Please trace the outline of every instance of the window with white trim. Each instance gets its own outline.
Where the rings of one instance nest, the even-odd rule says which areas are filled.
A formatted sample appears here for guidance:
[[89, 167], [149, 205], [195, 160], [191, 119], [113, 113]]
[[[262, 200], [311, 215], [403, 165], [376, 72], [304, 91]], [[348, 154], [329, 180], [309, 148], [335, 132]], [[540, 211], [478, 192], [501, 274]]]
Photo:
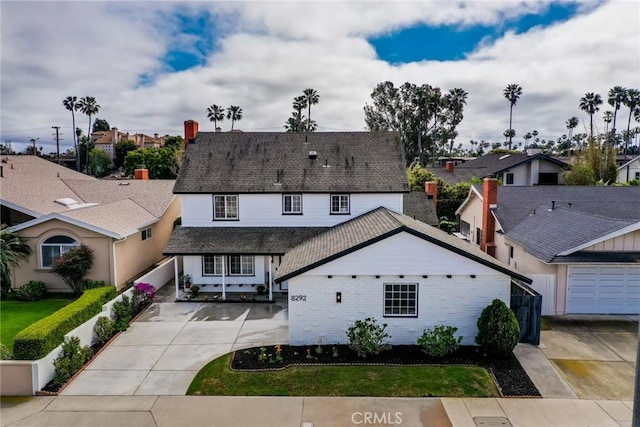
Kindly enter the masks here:
[[640, 172], [635, 172], [635, 180], [640, 180]]
[[40, 248], [41, 252], [41, 268], [51, 268], [52, 265], [55, 259], [59, 257], [71, 249], [80, 245], [71, 237], [59, 235], [60, 236], [54, 236], [49, 238], [42, 243]]
[[505, 173], [505, 185], [513, 185], [514, 183], [514, 173], [512, 173], [508, 172], [510, 173]]
[[283, 214], [302, 214], [302, 196], [299, 194], [283, 194]]
[[202, 257], [203, 275], [206, 276], [221, 276], [223, 273], [223, 256], [219, 255], [205, 255]]
[[467, 222], [463, 220], [460, 220], [460, 233], [468, 239], [470, 235], [470, 224]]
[[145, 229], [141, 231], [142, 241], [144, 241], [150, 239], [152, 236], [152, 228], [150, 227]]
[[214, 220], [238, 220], [238, 195], [214, 195]]
[[384, 317], [417, 317], [418, 309], [418, 283], [384, 283]]
[[245, 255], [232, 255], [228, 257], [229, 261], [229, 275], [254, 276], [254, 257]]
[[330, 214], [350, 214], [350, 202], [348, 194], [332, 194], [331, 197], [331, 209]]

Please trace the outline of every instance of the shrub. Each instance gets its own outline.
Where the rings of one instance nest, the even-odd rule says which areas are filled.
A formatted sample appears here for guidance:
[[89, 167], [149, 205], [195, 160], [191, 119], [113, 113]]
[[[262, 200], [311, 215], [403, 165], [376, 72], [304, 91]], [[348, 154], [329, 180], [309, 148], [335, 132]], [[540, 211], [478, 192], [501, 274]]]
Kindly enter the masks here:
[[128, 297], [127, 295], [123, 294], [121, 300], [114, 302], [112, 310], [115, 324], [114, 326], [116, 331], [125, 331], [128, 327], [129, 323], [133, 317], [134, 311], [133, 300]]
[[357, 352], [358, 356], [364, 358], [370, 355], [377, 355], [382, 351], [390, 348], [388, 342], [390, 335], [386, 333], [387, 324], [379, 325], [374, 317], [356, 321], [353, 325], [348, 328], [347, 335], [349, 339], [349, 347]]
[[195, 297], [197, 297], [199, 294], [200, 287], [197, 285], [192, 285], [190, 288], [192, 296]]
[[134, 285], [133, 297], [134, 303], [134, 311], [138, 312], [151, 303], [155, 297], [156, 289], [153, 285], [146, 283], [141, 282]]
[[85, 276], [92, 267], [94, 258], [92, 250], [84, 245], [69, 250], [55, 260], [51, 270], [60, 276], [63, 280], [72, 290], [76, 295], [80, 295], [84, 289], [85, 284]]
[[437, 357], [442, 357], [456, 350], [459, 346], [463, 338], [462, 336], [454, 337], [454, 335], [457, 331], [457, 327], [442, 325], [437, 325], [432, 329], [428, 329], [424, 331], [422, 335], [418, 338], [417, 343], [425, 353]]
[[85, 291], [81, 297], [51, 315], [36, 322], [17, 334], [14, 343], [14, 354], [16, 359], [23, 360], [35, 360], [43, 357], [64, 341], [64, 335], [102, 311], [102, 305], [118, 295], [114, 286], [94, 289]]
[[9, 360], [13, 359], [13, 355], [9, 348], [2, 344], [0, 344], [0, 360]]
[[85, 279], [84, 289], [93, 289], [107, 286], [106, 282], [102, 280], [99, 281], [87, 279], [86, 281]]
[[55, 370], [53, 382], [55, 386], [62, 386], [91, 359], [92, 352], [89, 346], [82, 347], [80, 344], [80, 338], [73, 336], [65, 339], [62, 345], [62, 351], [53, 362]]
[[106, 316], [101, 316], [97, 321], [94, 327], [94, 330], [96, 338], [95, 340], [97, 345], [102, 345], [108, 341], [115, 333], [115, 322]]
[[487, 352], [498, 355], [510, 353], [514, 349], [518, 342], [520, 335], [520, 326], [512, 310], [502, 301], [498, 299], [494, 299], [492, 303], [483, 310], [477, 322], [478, 333], [474, 341], [485, 348]]
[[21, 300], [26, 301], [35, 301], [43, 299], [47, 293], [47, 288], [45, 284], [41, 281], [35, 281], [31, 280], [16, 290], [16, 297]]

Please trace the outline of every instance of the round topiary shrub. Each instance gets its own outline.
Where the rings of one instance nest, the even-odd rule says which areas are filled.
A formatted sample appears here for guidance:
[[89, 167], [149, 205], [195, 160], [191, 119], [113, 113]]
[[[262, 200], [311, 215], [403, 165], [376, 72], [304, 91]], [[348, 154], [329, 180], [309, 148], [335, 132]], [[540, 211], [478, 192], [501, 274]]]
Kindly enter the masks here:
[[491, 304], [483, 310], [477, 322], [478, 333], [474, 341], [485, 348], [488, 353], [499, 355], [504, 355], [512, 352], [519, 340], [520, 334], [520, 326], [512, 310], [502, 301], [498, 299], [494, 299]]
[[17, 298], [23, 301], [35, 301], [40, 300], [46, 297], [47, 293], [47, 288], [45, 284], [41, 281], [35, 281], [31, 280], [16, 290], [16, 296]]

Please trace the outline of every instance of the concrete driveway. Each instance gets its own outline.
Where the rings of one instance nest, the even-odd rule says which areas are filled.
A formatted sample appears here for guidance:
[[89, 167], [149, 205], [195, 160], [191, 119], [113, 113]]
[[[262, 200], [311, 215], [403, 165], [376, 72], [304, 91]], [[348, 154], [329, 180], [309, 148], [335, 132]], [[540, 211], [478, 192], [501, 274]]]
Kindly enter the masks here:
[[543, 318], [540, 349], [580, 399], [607, 400], [632, 400], [636, 367], [636, 357], [638, 334], [638, 316], [551, 316]]
[[171, 294], [161, 287], [155, 302], [124, 332], [107, 347], [63, 390], [62, 395], [185, 395], [188, 387], [198, 371], [213, 359], [235, 350], [263, 345], [282, 344], [288, 343], [288, 312], [286, 299], [280, 298], [275, 304], [230, 303], [226, 304], [174, 302]]

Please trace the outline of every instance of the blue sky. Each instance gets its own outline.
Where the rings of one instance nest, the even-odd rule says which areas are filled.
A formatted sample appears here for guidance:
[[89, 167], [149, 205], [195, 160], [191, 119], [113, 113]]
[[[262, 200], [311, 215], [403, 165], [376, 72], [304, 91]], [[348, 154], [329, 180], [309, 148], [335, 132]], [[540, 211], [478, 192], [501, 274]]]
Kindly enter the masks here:
[[570, 19], [577, 14], [578, 4], [566, 3], [568, 4], [550, 4], [543, 13], [522, 15], [514, 19], [506, 19], [499, 25], [495, 26], [477, 25], [471, 26], [449, 25], [432, 26], [424, 25], [413, 26], [392, 33], [369, 39], [370, 43], [374, 46], [379, 58], [393, 64], [406, 63], [427, 60], [444, 61], [464, 59], [466, 55], [472, 52], [482, 44], [487, 44], [501, 37], [508, 31], [512, 31], [516, 33], [524, 33], [536, 26], [544, 27]]

